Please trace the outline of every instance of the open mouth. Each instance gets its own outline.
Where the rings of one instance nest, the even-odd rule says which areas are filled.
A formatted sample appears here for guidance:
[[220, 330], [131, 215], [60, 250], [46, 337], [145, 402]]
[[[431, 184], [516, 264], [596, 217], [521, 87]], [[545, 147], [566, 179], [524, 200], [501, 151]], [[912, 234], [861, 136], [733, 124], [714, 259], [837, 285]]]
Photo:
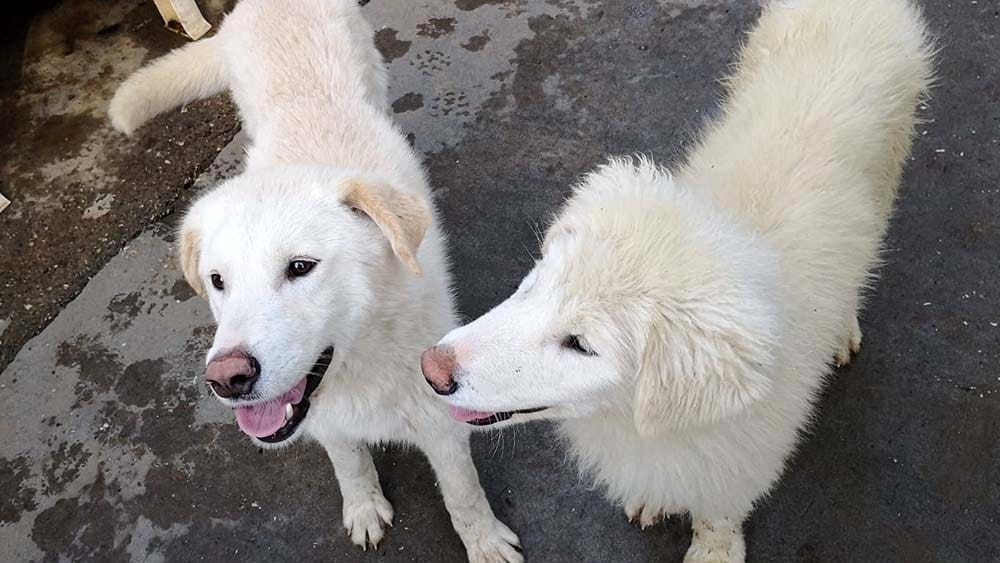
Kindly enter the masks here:
[[544, 410], [549, 407], [540, 407], [500, 412], [487, 412], [475, 411], [454, 406], [449, 406], [449, 413], [455, 420], [476, 426], [486, 426], [509, 420], [514, 414], [529, 414], [539, 412]]
[[291, 437], [307, 414], [310, 406], [309, 398], [319, 385], [332, 360], [334, 348], [330, 347], [323, 351], [312, 368], [292, 389], [275, 399], [259, 404], [235, 408], [237, 423], [242, 431], [262, 442], [274, 444], [282, 442]]

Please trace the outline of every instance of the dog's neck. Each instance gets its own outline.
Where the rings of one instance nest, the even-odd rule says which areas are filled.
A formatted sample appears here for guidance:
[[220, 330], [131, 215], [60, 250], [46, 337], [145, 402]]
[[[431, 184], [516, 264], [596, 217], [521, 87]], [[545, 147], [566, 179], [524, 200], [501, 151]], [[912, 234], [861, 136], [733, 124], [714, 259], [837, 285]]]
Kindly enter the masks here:
[[385, 178], [398, 169], [409, 171], [418, 164], [413, 156], [405, 154], [410, 150], [405, 140], [386, 115], [362, 98], [347, 101], [312, 100], [297, 102], [293, 109], [277, 112], [263, 121], [248, 153], [248, 169], [261, 168], [279, 165], [322, 164], [362, 172], [376, 173]]
[[[422, 275], [416, 276], [387, 251], [373, 278], [372, 293], [376, 297], [369, 305], [369, 313], [356, 332], [354, 340], [344, 351], [342, 358], [346, 369], [368, 369], [375, 363], [395, 364], [419, 375], [419, 358], [422, 351], [434, 344], [457, 325], [452, 296], [449, 290], [450, 280], [443, 254], [443, 237], [435, 224], [428, 230], [417, 256], [423, 270]], [[387, 343], [392, 343], [391, 349], [386, 349]]]

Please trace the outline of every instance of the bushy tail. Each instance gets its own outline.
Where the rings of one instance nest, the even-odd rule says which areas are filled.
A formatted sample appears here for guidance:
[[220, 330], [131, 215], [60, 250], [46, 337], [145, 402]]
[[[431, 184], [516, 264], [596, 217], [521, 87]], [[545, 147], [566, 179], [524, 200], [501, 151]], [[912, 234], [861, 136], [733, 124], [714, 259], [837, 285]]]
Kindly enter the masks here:
[[225, 90], [228, 84], [220, 50], [218, 35], [186, 45], [171, 52], [134, 73], [117, 90], [110, 104], [108, 112], [113, 127], [130, 136], [135, 130], [154, 116], [183, 104], [219, 93]]
[[[876, 164], [885, 177], [879, 184], [893, 193], [885, 194], [891, 200], [899, 181], [902, 163], [909, 154], [915, 119], [914, 113], [919, 102], [926, 100], [933, 81], [933, 64], [935, 48], [920, 9], [912, 0], [775, 0], [769, 5], [758, 30], [752, 34], [743, 53], [743, 64], [750, 73], [785, 52], [799, 50], [798, 56], [814, 59], [819, 68], [838, 73], [833, 77], [816, 76], [805, 78], [820, 87], [845, 93], [861, 89], [868, 91], [851, 96], [844, 95], [838, 106], [842, 114], [853, 114], [862, 122], [877, 124], [885, 130], [889, 150], [879, 147], [878, 153], [886, 156], [885, 162]], [[813, 93], [813, 101], [833, 100], [832, 96], [825, 97], [818, 91]]]

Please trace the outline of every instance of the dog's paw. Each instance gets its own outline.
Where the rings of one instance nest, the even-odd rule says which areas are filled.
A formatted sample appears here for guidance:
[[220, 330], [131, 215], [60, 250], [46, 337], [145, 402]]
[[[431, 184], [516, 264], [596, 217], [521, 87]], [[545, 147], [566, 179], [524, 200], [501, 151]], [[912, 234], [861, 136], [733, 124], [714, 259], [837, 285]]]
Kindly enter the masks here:
[[745, 563], [745, 544], [741, 526], [735, 525], [728, 519], [709, 521], [696, 519], [693, 525], [693, 532], [692, 541], [684, 559], [684, 563]]
[[835, 362], [837, 367], [842, 367], [846, 366], [850, 363], [852, 356], [860, 351], [862, 340], [862, 335], [858, 319], [854, 315], [846, 328], [845, 333], [840, 336], [837, 350], [835, 354]]
[[630, 523], [637, 524], [644, 530], [649, 527], [656, 525], [663, 518], [664, 514], [662, 510], [651, 506], [637, 499], [633, 499], [625, 504], [625, 509], [626, 515]]
[[477, 523], [464, 525], [456, 523], [456, 528], [466, 548], [469, 563], [523, 563], [524, 559], [520, 551], [520, 542], [518, 536], [503, 523], [494, 517]]
[[343, 523], [352, 542], [366, 550], [369, 544], [375, 549], [384, 536], [384, 526], [392, 526], [393, 514], [393, 509], [391, 505], [378, 490], [367, 494], [363, 494], [349, 499], [345, 497], [343, 508]]

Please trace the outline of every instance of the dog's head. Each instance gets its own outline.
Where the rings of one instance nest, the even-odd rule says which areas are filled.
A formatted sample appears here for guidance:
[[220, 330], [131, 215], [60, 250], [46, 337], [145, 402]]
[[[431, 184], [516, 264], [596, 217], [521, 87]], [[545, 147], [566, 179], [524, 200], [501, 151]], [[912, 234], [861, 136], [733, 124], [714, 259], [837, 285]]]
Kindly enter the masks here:
[[646, 162], [615, 161], [587, 177], [547, 232], [540, 259], [513, 296], [482, 317], [448, 334], [437, 346], [425, 352], [421, 366], [429, 383], [451, 404], [454, 418], [479, 425], [504, 421], [519, 413], [540, 413], [525, 417], [571, 417], [614, 411], [631, 417], [639, 434], [649, 435], [735, 416], [768, 393], [771, 383], [769, 374], [778, 332], [778, 305], [773, 296], [778, 268], [775, 256], [708, 205], [673, 184], [669, 176]]
[[262, 444], [290, 443], [308, 412], [309, 398], [338, 351], [347, 350], [363, 328], [380, 294], [411, 275], [420, 275], [416, 252], [432, 219], [429, 202], [374, 178], [347, 175], [320, 168], [290, 167], [246, 174], [222, 184], [196, 201], [185, 218], [180, 231], [179, 257], [186, 280], [210, 305], [218, 327], [207, 359], [206, 382], [223, 402], [235, 408], [241, 429]]

